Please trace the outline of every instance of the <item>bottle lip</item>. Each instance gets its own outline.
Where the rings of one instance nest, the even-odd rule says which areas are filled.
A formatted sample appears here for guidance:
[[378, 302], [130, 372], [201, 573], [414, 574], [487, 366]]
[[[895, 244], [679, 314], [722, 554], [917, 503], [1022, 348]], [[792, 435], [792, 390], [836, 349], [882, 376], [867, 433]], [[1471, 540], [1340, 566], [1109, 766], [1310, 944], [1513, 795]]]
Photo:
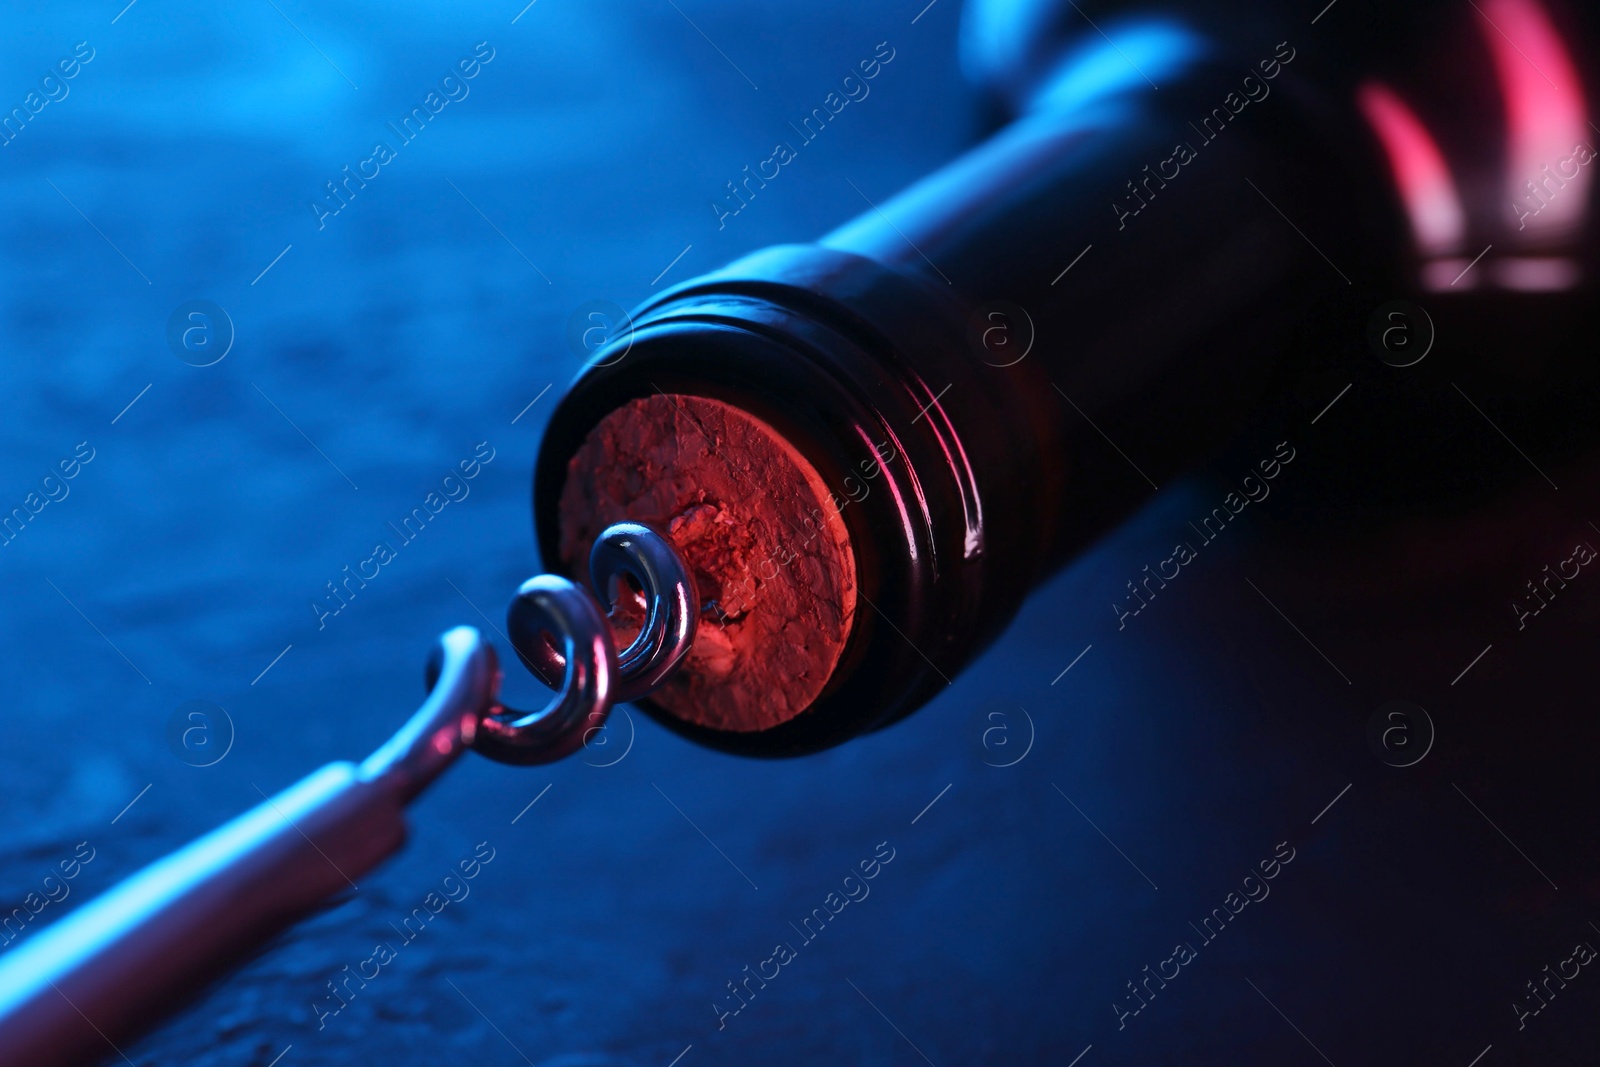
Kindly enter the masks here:
[[927, 405], [940, 388], [923, 380], [861, 308], [891, 306], [923, 325], [910, 336], [927, 344], [960, 344], [961, 329], [949, 329], [949, 295], [923, 293], [922, 283], [849, 253], [807, 247], [771, 250], [664, 293], [635, 314], [631, 333], [600, 352], [552, 414], [535, 468], [533, 511], [539, 546], [546, 565], [560, 571], [558, 506], [571, 457], [603, 417], [630, 400], [659, 393], [703, 396], [736, 406], [770, 425], [807, 459], [837, 495], [856, 561], [858, 602], [849, 637], [828, 683], [807, 711], [762, 732], [743, 733], [700, 727], [643, 701], [646, 710], [674, 731], [713, 748], [750, 755], [787, 756], [818, 751], [895, 721], [946, 685], [981, 633], [986, 547], [982, 511], [962, 444], [938, 403]]

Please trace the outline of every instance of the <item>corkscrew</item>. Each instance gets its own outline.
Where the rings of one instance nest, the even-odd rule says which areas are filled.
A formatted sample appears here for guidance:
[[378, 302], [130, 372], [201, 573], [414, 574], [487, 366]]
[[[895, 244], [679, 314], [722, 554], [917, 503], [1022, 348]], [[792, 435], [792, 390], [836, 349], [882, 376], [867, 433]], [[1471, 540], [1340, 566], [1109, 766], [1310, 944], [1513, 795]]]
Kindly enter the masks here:
[[[578, 750], [603, 727], [612, 705], [644, 696], [669, 679], [692, 645], [700, 609], [698, 595], [683, 560], [663, 535], [643, 525], [623, 522], [605, 528], [593, 545], [588, 565], [594, 593], [556, 575], [542, 574], [521, 584], [507, 611], [508, 637], [518, 658], [555, 692], [544, 707], [530, 714], [499, 701], [500, 670], [494, 649], [474, 627], [457, 627], [442, 635], [426, 667], [427, 698], [399, 731], [361, 763], [333, 762], [211, 832], [141, 870], [0, 958], [0, 1066], [87, 1062], [110, 1053], [112, 1035], [130, 1033], [266, 940], [343, 892], [404, 843], [403, 809], [469, 747], [495, 761], [525, 766], [556, 761]], [[629, 594], [643, 607], [643, 625], [619, 653], [612, 623]]]

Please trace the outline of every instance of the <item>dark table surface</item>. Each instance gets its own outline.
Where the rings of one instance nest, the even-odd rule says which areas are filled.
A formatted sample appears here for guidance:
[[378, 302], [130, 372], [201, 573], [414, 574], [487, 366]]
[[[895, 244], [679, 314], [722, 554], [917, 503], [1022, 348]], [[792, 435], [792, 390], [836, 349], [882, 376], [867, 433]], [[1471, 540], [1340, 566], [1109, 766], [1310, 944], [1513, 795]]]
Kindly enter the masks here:
[[[1600, 581], [1585, 574], [1520, 631], [1507, 602], [1581, 540], [1600, 543], [1593, 465], [1551, 469], [1557, 492], [1482, 423], [1463, 461], [1527, 477], [1482, 507], [1340, 523], [1366, 391], [1358, 386], [1313, 425], [1306, 410], [1276, 497], [1253, 507], [1122, 630], [1110, 605], [1227, 491], [1228, 463], [1155, 493], [1143, 511], [1036, 595], [1003, 638], [929, 707], [892, 729], [809, 759], [764, 764], [696, 749], [638, 714], [620, 715], [606, 746], [551, 768], [515, 769], [469, 757], [413, 808], [411, 845], [344, 902], [295, 930], [123, 1054], [147, 1065], [857, 1063], [1403, 1063], [1589, 1063], [1600, 1037], [1600, 980], [1585, 969], [1520, 1030], [1512, 1004], [1581, 942], [1600, 945], [1592, 671]], [[0, 758], [0, 904], [9, 912], [84, 841], [94, 857], [20, 936], [324, 762], [364, 755], [418, 704], [425, 651], [447, 626], [497, 624], [514, 585], [538, 569], [528, 518], [529, 475], [546, 413], [580, 361], [563, 339], [573, 310], [591, 299], [627, 304], [759, 246], [814, 237], [954, 155], [979, 135], [979, 108], [954, 63], [957, 3], [714, 5], [703, 3], [312, 4], [275, 0], [226, 8], [144, 0], [12, 14], [0, 48], [8, 108], [80, 40], [95, 57], [0, 155], [4, 340], [0, 491], [9, 510], [84, 440], [95, 457], [0, 555], [7, 693]], [[897, 57], [831, 130], [720, 231], [709, 202], [885, 39]], [[483, 440], [495, 450], [482, 475], [323, 629], [309, 605]], [[309, 204], [483, 40], [495, 58], [321, 230]], [[198, 298], [224, 307], [237, 332], [226, 359], [202, 369], [176, 359], [164, 334], [173, 308]], [[1426, 707], [1438, 737], [1414, 767], [1386, 767], [1368, 740], [1369, 719], [1395, 698]], [[395, 929], [483, 841], [495, 857], [413, 942]], [[860, 861], [893, 850], [876, 879], [809, 944], [794, 931]], [[715, 1004], [783, 941], [797, 957], [720, 1029]], [[319, 1028], [316, 1004], [382, 941], [396, 957]], [[1139, 1013], [1129, 987], [1187, 942], [1194, 954]], [[220, 707], [186, 752], [170, 728], [190, 700]], [[1196, 927], [1230, 900], [1239, 913], [1210, 941]], [[533, 704], [536, 683], [510, 670], [509, 695]], [[1264, 888], [1245, 876], [1288, 854]]]

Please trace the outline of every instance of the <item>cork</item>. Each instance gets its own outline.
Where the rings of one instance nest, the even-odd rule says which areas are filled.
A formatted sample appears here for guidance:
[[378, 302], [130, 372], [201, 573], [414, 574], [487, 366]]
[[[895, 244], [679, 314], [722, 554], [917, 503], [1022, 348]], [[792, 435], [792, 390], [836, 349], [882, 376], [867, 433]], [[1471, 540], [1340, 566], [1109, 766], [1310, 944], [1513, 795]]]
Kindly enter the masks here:
[[693, 646], [680, 669], [649, 700], [684, 721], [724, 731], [759, 732], [803, 715], [826, 686], [849, 637], [857, 604], [856, 566], [849, 535], [832, 495], [816, 469], [774, 428], [744, 410], [708, 397], [659, 394], [626, 402], [596, 425], [570, 460], [559, 504], [559, 552], [566, 569], [587, 579], [587, 555], [594, 539], [605, 526], [623, 519], [647, 524], [666, 534], [689, 565], [704, 607]]

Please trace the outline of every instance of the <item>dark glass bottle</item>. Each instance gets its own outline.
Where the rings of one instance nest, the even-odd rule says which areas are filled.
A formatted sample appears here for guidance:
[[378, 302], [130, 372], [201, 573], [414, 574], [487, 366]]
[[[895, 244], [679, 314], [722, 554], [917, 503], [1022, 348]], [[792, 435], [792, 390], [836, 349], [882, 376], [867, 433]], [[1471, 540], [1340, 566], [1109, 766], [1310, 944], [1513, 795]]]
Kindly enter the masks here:
[[[1026, 80], [1029, 111], [966, 155], [812, 245], [769, 248], [658, 295], [635, 313], [631, 333], [598, 354], [555, 411], [535, 471], [534, 514], [545, 563], [559, 570], [559, 505], [571, 458], [600, 419], [632, 399], [663, 394], [720, 399], [772, 425], [842, 494], [870, 468], [882, 481], [844, 511], [862, 593], [845, 648], [823, 692], [806, 712], [760, 733], [710, 729], [650, 707], [669, 727], [712, 747], [762, 756], [816, 751], [900, 718], [932, 697], [1006, 625], [1029, 590], [1173, 476], [1228, 440], [1263, 401], [1360, 342], [1373, 307], [1410, 287], [1407, 224], [1382, 149], [1355, 106], [1358, 65], [1330, 31], [1242, 9], [1224, 16], [1139, 18], [1070, 37], [1032, 65], [1051, 73]], [[875, 464], [872, 442], [887, 442], [896, 459]]]

